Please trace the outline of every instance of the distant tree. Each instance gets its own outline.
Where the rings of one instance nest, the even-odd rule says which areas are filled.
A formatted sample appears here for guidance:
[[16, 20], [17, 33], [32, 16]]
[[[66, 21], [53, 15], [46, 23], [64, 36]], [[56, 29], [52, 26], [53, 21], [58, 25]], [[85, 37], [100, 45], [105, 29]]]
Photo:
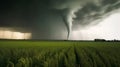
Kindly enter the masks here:
[[102, 41], [102, 42], [107, 40], [103, 39], [96, 39], [93, 41]]
[[112, 41], [117, 42], [119, 42], [120, 40], [113, 39], [115, 40]]

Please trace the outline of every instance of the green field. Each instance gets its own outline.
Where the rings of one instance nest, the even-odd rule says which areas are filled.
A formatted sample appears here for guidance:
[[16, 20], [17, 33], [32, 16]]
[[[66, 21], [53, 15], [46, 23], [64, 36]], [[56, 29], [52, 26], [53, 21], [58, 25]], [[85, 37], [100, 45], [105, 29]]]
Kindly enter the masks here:
[[63, 41], [0, 41], [0, 67], [120, 67], [120, 42], [81, 42]]

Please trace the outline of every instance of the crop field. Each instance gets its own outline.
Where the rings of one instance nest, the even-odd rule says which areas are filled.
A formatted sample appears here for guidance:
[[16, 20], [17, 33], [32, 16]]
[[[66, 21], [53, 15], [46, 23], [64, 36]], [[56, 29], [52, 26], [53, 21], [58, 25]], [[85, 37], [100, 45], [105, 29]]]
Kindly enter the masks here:
[[0, 41], [0, 67], [120, 67], [120, 42], [82, 42], [64, 41]]

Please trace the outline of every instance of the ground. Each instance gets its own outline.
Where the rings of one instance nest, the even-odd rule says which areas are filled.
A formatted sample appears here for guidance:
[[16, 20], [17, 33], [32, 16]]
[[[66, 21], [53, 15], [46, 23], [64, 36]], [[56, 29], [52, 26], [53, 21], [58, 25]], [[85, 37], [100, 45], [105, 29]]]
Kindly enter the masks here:
[[120, 67], [120, 42], [88, 42], [70, 41], [11, 41], [1, 40], [0, 43], [0, 67]]

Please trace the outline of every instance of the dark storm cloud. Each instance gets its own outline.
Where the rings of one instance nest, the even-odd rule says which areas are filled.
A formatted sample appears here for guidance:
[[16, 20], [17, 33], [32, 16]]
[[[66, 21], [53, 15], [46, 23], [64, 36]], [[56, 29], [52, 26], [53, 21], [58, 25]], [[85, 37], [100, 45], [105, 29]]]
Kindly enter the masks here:
[[[92, 4], [94, 3], [89, 3], [86, 5], [76, 13], [77, 18], [75, 18], [73, 24], [75, 29], [76, 28], [80, 28], [81, 25], [81, 28], [87, 26], [89, 25], [87, 24], [92, 24], [93, 22], [93, 21], [97, 21], [98, 20], [103, 19], [109, 15], [113, 13], [114, 13], [114, 11], [120, 8], [120, 1], [118, 0], [102, 0], [98, 3], [101, 5]], [[94, 23], [98, 24], [96, 23], [100, 23], [98, 22], [94, 22]]]
[[50, 4], [49, 0], [21, 0], [17, 1], [19, 0], [3, 0], [0, 5], [0, 27], [12, 27], [16, 29], [21, 28], [23, 28], [27, 30], [31, 30], [33, 39], [61, 39], [66, 38], [66, 28], [61, 16], [62, 10], [58, 10], [54, 9], [50, 6]]
[[67, 35], [67, 30], [68, 32], [68, 38], [70, 33], [72, 31], [72, 27], [75, 29], [83, 26], [87, 26], [89, 24], [93, 21], [101, 18], [105, 15], [109, 13], [114, 10], [118, 9], [120, 6], [120, 1], [118, 0], [18, 0], [2, 0], [0, 3], [0, 26], [3, 27], [19, 27], [23, 28], [27, 30], [31, 30], [33, 35], [33, 39], [66, 39]]

